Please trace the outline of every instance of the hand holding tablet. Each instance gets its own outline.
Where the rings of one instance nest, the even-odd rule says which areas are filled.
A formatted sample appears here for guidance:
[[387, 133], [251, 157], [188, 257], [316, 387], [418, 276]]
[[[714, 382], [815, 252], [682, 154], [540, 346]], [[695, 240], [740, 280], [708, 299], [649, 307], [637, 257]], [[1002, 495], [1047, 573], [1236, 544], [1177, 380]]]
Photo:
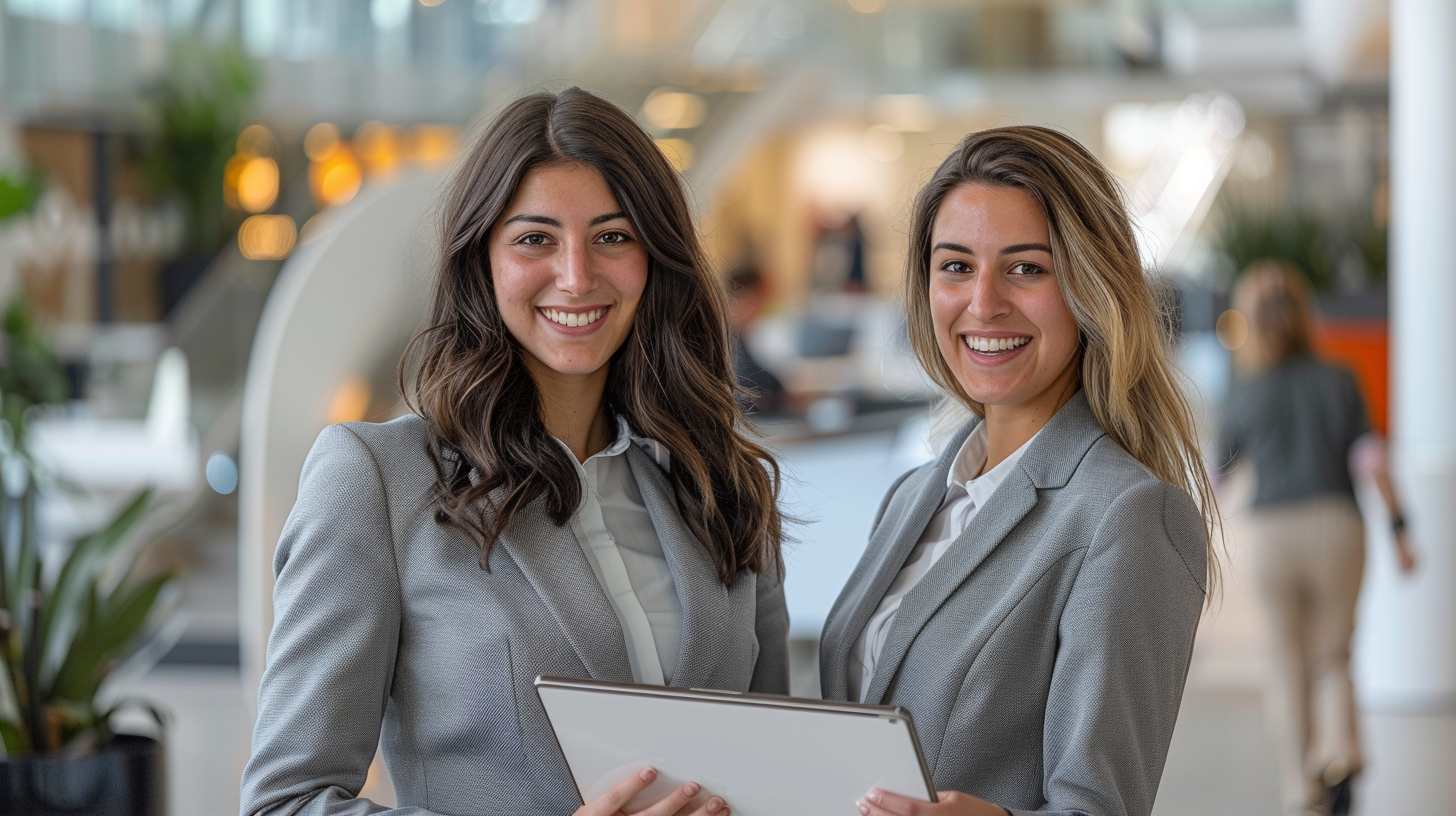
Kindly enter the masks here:
[[[636, 811], [630, 816], [731, 816], [730, 811], [720, 797], [712, 796], [705, 799], [695, 799], [702, 792], [701, 785], [690, 782], [681, 785], [657, 802], [644, 810]], [[605, 793], [578, 809], [573, 816], [628, 816], [621, 809], [657, 779], [658, 773], [655, 768], [648, 767], [616, 784]]]
[[[620, 811], [635, 815], [643, 811], [658, 816], [652, 808], [689, 781], [703, 786], [701, 795], [722, 797], [735, 816], [856, 816], [858, 802], [873, 788], [928, 803], [936, 800], [908, 713], [900, 708], [791, 698], [541, 677], [535, 685], [581, 797], [594, 805], [609, 790], [635, 791]], [[639, 776], [646, 766], [657, 770], [655, 781], [648, 782]], [[580, 816], [599, 816], [597, 811], [582, 810]]]

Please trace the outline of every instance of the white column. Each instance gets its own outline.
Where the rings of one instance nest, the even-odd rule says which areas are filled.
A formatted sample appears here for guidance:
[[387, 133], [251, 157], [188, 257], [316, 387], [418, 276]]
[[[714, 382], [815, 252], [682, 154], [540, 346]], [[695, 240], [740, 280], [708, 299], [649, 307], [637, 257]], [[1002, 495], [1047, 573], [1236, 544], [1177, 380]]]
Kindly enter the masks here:
[[1394, 465], [1412, 540], [1421, 562], [1417, 575], [1408, 580], [1395, 575], [1384, 514], [1370, 514], [1370, 565], [1356, 658], [1366, 725], [1365, 745], [1370, 755], [1363, 813], [1444, 812], [1456, 798], [1456, 776], [1450, 773], [1448, 752], [1456, 741], [1456, 194], [1456, 4], [1448, 0], [1393, 0], [1391, 7], [1391, 307]]

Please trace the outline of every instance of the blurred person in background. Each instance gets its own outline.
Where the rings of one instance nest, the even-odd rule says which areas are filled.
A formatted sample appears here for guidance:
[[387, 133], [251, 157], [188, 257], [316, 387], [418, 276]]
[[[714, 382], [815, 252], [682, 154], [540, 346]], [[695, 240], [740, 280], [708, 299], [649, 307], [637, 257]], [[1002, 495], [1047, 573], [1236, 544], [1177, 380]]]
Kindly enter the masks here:
[[[724, 290], [704, 257], [678, 177], [649, 136], [624, 111], [576, 88], [518, 99], [490, 123], [452, 183], [440, 213], [442, 238], [430, 327], [416, 337], [413, 375], [401, 365], [401, 384], [418, 413], [391, 422], [335, 424], [322, 433], [305, 463], [296, 503], [276, 550], [275, 612], [250, 761], [242, 781], [242, 812], [363, 816], [383, 809], [359, 796], [380, 737], [403, 814], [569, 815], [581, 801], [531, 681], [539, 674], [739, 691], [787, 693], [787, 617], [783, 595], [776, 464], [769, 454], [740, 434]], [[689, 781], [643, 812], [647, 816], [730, 813], [723, 800]], [[648, 768], [576, 811], [583, 816], [610, 816], [655, 778]]]
[[748, 394], [751, 401], [746, 409], [752, 413], [777, 414], [783, 410], [785, 388], [778, 378], [766, 369], [754, 358], [745, 341], [745, 334], [763, 315], [769, 299], [769, 284], [757, 265], [744, 264], [736, 267], [729, 273], [726, 283], [730, 302], [730, 320], [734, 335], [735, 371], [739, 384]]
[[867, 816], [1004, 816], [1009, 812], [1093, 816], [1147, 816], [1151, 813], [1180, 705], [1200, 613], [1217, 574], [1210, 541], [1218, 519], [1189, 406], [1177, 382], [1159, 309], [1144, 273], [1118, 181], [1081, 144], [1047, 127], [1011, 127], [971, 133], [944, 161], [914, 203], [905, 284], [909, 333], [919, 362], [956, 405], [972, 413], [937, 459], [900, 477], [884, 499], [864, 555], [830, 613], [820, 647], [825, 698], [901, 706], [911, 712], [940, 801], [933, 804], [873, 790], [857, 806]]
[[1269, 261], [1246, 270], [1235, 287], [1232, 306], [1247, 321], [1248, 337], [1233, 353], [1238, 376], [1227, 399], [1217, 454], [1222, 473], [1244, 460], [1252, 464], [1256, 485], [1248, 526], [1253, 567], [1272, 648], [1274, 669], [1268, 694], [1279, 745], [1281, 784], [1288, 813], [1349, 813], [1352, 778], [1363, 768], [1350, 666], [1350, 650], [1364, 561], [1364, 533], [1351, 474], [1372, 476], [1390, 512], [1398, 565], [1408, 575], [1416, 565], [1380, 441], [1372, 432], [1357, 381], [1348, 369], [1316, 359], [1313, 353], [1312, 324], [1307, 288], [1297, 270]]

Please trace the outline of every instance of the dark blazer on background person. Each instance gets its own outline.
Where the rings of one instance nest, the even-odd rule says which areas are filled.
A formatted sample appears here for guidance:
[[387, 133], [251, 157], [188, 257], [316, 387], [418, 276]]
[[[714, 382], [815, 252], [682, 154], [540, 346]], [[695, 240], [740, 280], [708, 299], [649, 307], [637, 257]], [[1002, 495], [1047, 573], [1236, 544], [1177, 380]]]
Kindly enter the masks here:
[[[436, 479], [426, 421], [412, 415], [384, 424], [353, 423], [326, 428], [303, 466], [299, 495], [275, 553], [275, 621], [259, 696], [260, 716], [242, 786], [242, 814], [357, 816], [381, 810], [358, 795], [380, 739], [400, 803], [412, 803], [390, 814], [568, 815], [581, 803], [533, 685], [536, 675], [558, 675], [630, 683], [633, 678], [621, 624], [569, 526], [557, 527], [546, 517], [541, 499], [517, 515], [481, 570], [477, 545], [462, 531], [436, 523], [431, 502]], [[683, 611], [680, 651], [671, 680], [677, 686], [787, 694], [787, 615], [779, 576], [742, 573], [730, 590], [720, 580], [714, 562], [681, 520], [668, 477], [635, 443], [628, 449], [629, 464], [667, 558]]]
[[[902, 706], [910, 710], [936, 789], [962, 791], [1019, 812], [1144, 816], [1151, 812], [1179, 707], [1206, 587], [1205, 526], [1197, 506], [1183, 491], [1158, 479], [1104, 434], [1080, 390], [1043, 428], [1014, 469], [937, 563], [903, 599], [878, 661], [864, 702]], [[828, 616], [821, 643], [821, 680], [825, 699], [846, 699], [854, 645], [946, 495], [947, 473], [979, 418], [959, 429], [939, 458], [901, 477], [886, 495], [863, 557]]]

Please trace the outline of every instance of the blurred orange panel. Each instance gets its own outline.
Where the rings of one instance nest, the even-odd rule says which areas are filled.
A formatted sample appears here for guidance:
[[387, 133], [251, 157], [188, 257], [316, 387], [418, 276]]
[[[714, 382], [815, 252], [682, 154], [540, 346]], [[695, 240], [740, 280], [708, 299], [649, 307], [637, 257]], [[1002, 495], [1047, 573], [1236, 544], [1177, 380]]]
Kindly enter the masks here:
[[1320, 356], [1344, 364], [1355, 372], [1368, 408], [1372, 427], [1383, 435], [1389, 436], [1389, 338], [1387, 321], [1378, 319], [1322, 321], [1316, 331], [1316, 350]]

